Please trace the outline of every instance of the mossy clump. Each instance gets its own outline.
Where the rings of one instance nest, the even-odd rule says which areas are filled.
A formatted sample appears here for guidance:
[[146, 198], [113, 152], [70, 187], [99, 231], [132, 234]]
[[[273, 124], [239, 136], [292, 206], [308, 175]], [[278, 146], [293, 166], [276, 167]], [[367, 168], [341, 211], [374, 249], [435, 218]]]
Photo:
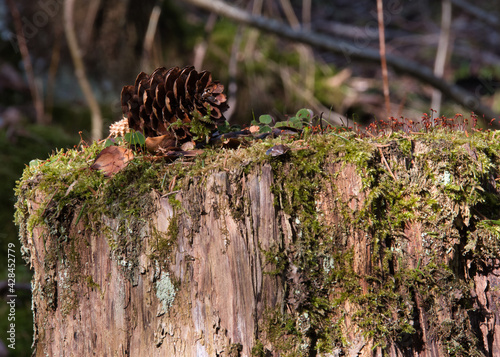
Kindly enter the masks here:
[[[78, 252], [70, 247], [79, 238], [71, 235], [71, 224], [91, 230], [104, 230], [115, 257], [134, 280], [145, 234], [156, 237], [157, 247], [150, 257], [164, 264], [173, 250], [179, 229], [178, 215], [189, 214], [195, 231], [197, 222], [196, 210], [189, 207], [190, 193], [185, 195], [181, 205], [173, 193], [185, 190], [199, 195], [204, 186], [206, 178], [215, 172], [225, 170], [234, 189], [234, 197], [242, 196], [241, 178], [259, 171], [264, 163], [270, 165], [274, 180], [272, 190], [276, 210], [289, 224], [290, 230], [279, 232], [283, 237], [291, 232], [291, 244], [280, 243], [263, 252], [268, 273], [285, 280], [285, 309], [267, 310], [253, 354], [264, 355], [270, 343], [275, 351], [288, 356], [312, 355], [318, 353], [345, 352], [351, 342], [353, 331], [346, 331], [346, 315], [350, 316], [350, 325], [374, 348], [386, 349], [395, 345], [403, 351], [423, 342], [418, 313], [425, 309], [428, 324], [447, 355], [480, 354], [479, 342], [475, 331], [468, 321], [469, 314], [474, 313], [470, 293], [470, 275], [481, 269], [488, 260], [497, 258], [500, 245], [500, 200], [498, 174], [500, 145], [491, 132], [464, 132], [439, 129], [416, 135], [398, 132], [371, 138], [361, 138], [352, 132], [326, 133], [300, 138], [283, 137], [253, 142], [250, 147], [233, 150], [207, 149], [187, 165], [183, 160], [168, 164], [140, 154], [111, 179], [88, 168], [103, 145], [58, 152], [45, 161], [32, 162], [26, 169], [16, 191], [18, 197], [16, 219], [21, 231], [21, 239], [25, 247], [34, 227], [44, 225], [55, 251], [44, 262], [49, 269], [57, 260], [65, 260], [78, 278]], [[148, 228], [147, 216], [154, 216], [154, 192], [168, 196], [174, 211], [167, 233], [160, 234]], [[354, 205], [344, 198], [339, 174], [345, 169], [354, 170], [359, 179], [359, 188]], [[234, 219], [243, 219], [246, 213], [244, 199], [234, 199], [228, 204]], [[175, 282], [157, 286], [168, 306], [175, 295]], [[289, 152], [276, 158], [265, 154], [268, 149], [278, 144], [289, 145]], [[413, 255], [408, 236], [418, 234], [422, 251]], [[357, 243], [366, 247], [365, 267], [360, 268]], [[441, 322], [439, 310], [449, 308], [450, 319]], [[44, 290], [47, 298], [51, 299], [50, 278]], [[33, 202], [41, 203], [34, 213], [29, 206]], [[322, 202], [327, 194], [331, 202]], [[101, 217], [110, 219], [104, 225]]]
[[[292, 246], [276, 246], [265, 253], [272, 274], [281, 274], [287, 283], [286, 313], [280, 310], [269, 312], [264, 332], [278, 350], [288, 356], [308, 355], [305, 351], [328, 352], [340, 347], [347, 348], [347, 339], [343, 317], [347, 313], [345, 305], [356, 306], [356, 313], [350, 316], [366, 340], [383, 349], [393, 344], [402, 349], [422, 343], [422, 329], [417, 316], [419, 309], [426, 309], [431, 330], [436, 333], [446, 355], [482, 354], [474, 328], [468, 321], [472, 308], [470, 282], [464, 274], [464, 270], [474, 271], [484, 265], [488, 259], [497, 259], [500, 241], [500, 192], [497, 183], [500, 147], [492, 132], [459, 132], [440, 129], [414, 136], [400, 132], [373, 138], [341, 140], [328, 135], [308, 141], [306, 150], [291, 152], [286, 160], [275, 160], [272, 164], [275, 181], [273, 188], [276, 206], [285, 212], [292, 227], [293, 241]], [[342, 198], [341, 192], [333, 185], [335, 213], [339, 218], [334, 225], [326, 223], [317, 208], [325, 183], [336, 183], [337, 173], [326, 169], [336, 163], [344, 168], [346, 164], [354, 165], [362, 183], [363, 200], [361, 206], [354, 210]], [[355, 266], [353, 247], [345, 242], [352, 241], [353, 234], [355, 239], [365, 239], [370, 254], [369, 269], [362, 274]], [[408, 236], [410, 227], [417, 227], [421, 230], [423, 253], [420, 257], [409, 256]], [[441, 308], [450, 309], [453, 318], [444, 322], [439, 320]]]
[[[89, 243], [80, 241], [85, 237], [84, 231], [102, 231], [108, 239], [114, 257], [127, 272], [131, 279], [137, 275], [138, 258], [142, 248], [141, 241], [145, 234], [148, 224], [147, 217], [154, 212], [152, 191], [161, 189], [161, 165], [139, 157], [131, 161], [127, 167], [111, 178], [107, 178], [100, 172], [90, 168], [98, 153], [104, 148], [102, 144], [95, 143], [90, 146], [82, 146], [78, 148], [56, 152], [46, 160], [34, 160], [25, 168], [22, 178], [17, 182], [16, 193], [17, 198], [15, 219], [20, 231], [21, 249], [26, 260], [34, 256], [35, 252], [30, 252], [29, 240], [35, 227], [44, 227], [47, 234], [43, 234], [44, 248], [47, 252], [44, 263], [45, 268], [49, 273], [45, 287], [41, 287], [42, 294], [47, 297], [49, 305], [56, 307], [54, 298], [56, 291], [55, 281], [65, 285], [62, 293], [68, 296], [59, 297], [62, 302], [68, 301], [67, 313], [77, 303], [72, 287], [86, 279], [82, 274], [78, 245]], [[55, 271], [57, 263], [64, 274], [58, 277], [50, 276], [50, 271]]]

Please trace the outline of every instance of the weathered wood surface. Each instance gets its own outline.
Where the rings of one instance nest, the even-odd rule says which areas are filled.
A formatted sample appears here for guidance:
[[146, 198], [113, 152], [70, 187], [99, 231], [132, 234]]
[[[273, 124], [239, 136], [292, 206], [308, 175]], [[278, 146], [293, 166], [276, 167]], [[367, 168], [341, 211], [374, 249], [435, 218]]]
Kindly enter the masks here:
[[[131, 280], [126, 275], [119, 261], [113, 259], [107, 237], [99, 232], [85, 231], [82, 223], [73, 227], [69, 236], [80, 236], [60, 254], [70, 256], [72, 248], [79, 253], [78, 261], [68, 262], [63, 258], [50, 267], [43, 264], [56, 249], [42, 228], [37, 228], [27, 247], [32, 252], [31, 263], [35, 272], [33, 288], [37, 356], [56, 355], [147, 356], [223, 356], [242, 347], [241, 355], [248, 355], [256, 337], [257, 325], [265, 309], [283, 301], [283, 284], [278, 277], [263, 274], [263, 258], [260, 250], [280, 242], [271, 192], [272, 174], [269, 167], [264, 167], [261, 174], [246, 176], [244, 182], [248, 214], [243, 221], [235, 221], [229, 209], [229, 201], [234, 193], [225, 172], [213, 174], [205, 184], [195, 184], [178, 196], [184, 207], [199, 216], [195, 223], [191, 215], [181, 213], [178, 238], [170, 273], [162, 270], [157, 262], [153, 262], [147, 257], [155, 248], [157, 236], [152, 236], [147, 226], [141, 238], [145, 247]], [[180, 286], [172, 306], [165, 309], [156, 292], [157, 282], [167, 278], [171, 274], [170, 280]], [[174, 212], [167, 198], [157, 197], [158, 208], [154, 225], [159, 232], [167, 232]], [[86, 280], [78, 282], [71, 281], [75, 266]], [[116, 227], [118, 222], [107, 220], [105, 225]], [[44, 291], [55, 292], [47, 296]]]
[[[338, 298], [348, 289], [340, 283], [332, 283], [324, 299], [340, 299], [336, 309], [323, 314], [325, 320], [335, 320], [344, 340], [335, 342], [329, 352], [317, 353], [315, 344], [322, 336], [306, 329], [301, 344], [308, 344], [305, 348], [292, 345], [291, 350], [280, 350], [266, 326], [270, 324], [267, 311], [279, 311], [294, 317], [297, 331], [304, 316], [297, 299], [292, 290], [294, 262], [290, 260], [284, 273], [267, 274], [275, 268], [263, 253], [277, 247], [281, 251], [294, 251], [300, 235], [300, 224], [282, 209], [272, 190], [276, 174], [268, 163], [248, 174], [242, 173], [215, 172], [204, 178], [191, 179], [186, 188], [174, 196], [181, 206], [175, 209], [169, 196], [155, 196], [156, 211], [148, 217], [138, 234], [141, 247], [129, 246], [118, 255], [110, 243], [119, 239], [113, 230], [120, 222], [102, 217], [112, 236], [86, 228], [82, 222], [72, 226], [68, 241], [57, 245], [45, 228], [37, 227], [24, 243], [35, 272], [33, 280], [33, 304], [35, 316], [35, 347], [37, 356], [250, 356], [257, 341], [261, 344], [261, 355], [278, 356], [291, 352], [306, 356], [420, 356], [428, 357], [453, 355], [453, 345], [443, 345], [443, 336], [460, 334], [466, 330], [476, 337], [474, 348], [485, 356], [500, 356], [500, 260], [491, 259], [481, 266], [463, 253], [469, 221], [463, 222], [467, 207], [443, 201], [438, 204], [450, 222], [444, 222], [449, 248], [440, 255], [451, 273], [440, 280], [423, 268], [432, 262], [427, 250], [433, 248], [426, 239], [426, 211], [419, 212], [397, 232], [399, 238], [390, 243], [382, 242], [383, 249], [400, 253], [387, 263], [374, 249], [373, 238], [375, 233], [361, 225], [359, 212], [365, 206], [370, 190], [363, 187], [363, 171], [353, 164], [340, 161], [326, 163], [315, 203], [320, 223], [326, 227], [341, 227], [333, 232], [335, 245], [324, 251], [352, 251], [352, 274], [359, 278], [359, 295], [373, 295], [375, 269], [388, 279], [400, 269], [415, 271], [422, 281], [410, 289], [406, 308], [411, 310], [413, 333], [401, 333], [393, 339], [389, 338], [385, 347], [377, 346], [356, 317], [372, 309], [352, 298]], [[414, 149], [415, 166], [409, 170], [397, 168], [399, 156], [384, 148], [385, 155], [398, 179], [422, 185], [423, 175], [419, 170], [418, 155], [429, 151]], [[168, 257], [160, 254], [158, 242], [165, 235], [175, 238]], [[463, 321], [464, 331], [460, 331], [451, 323], [459, 314], [469, 318]], [[456, 288], [434, 295], [430, 292], [440, 288], [440, 284]], [[326, 266], [326, 253], [318, 254], [318, 265]], [[319, 245], [330, 244], [330, 238], [321, 236]], [[33, 213], [38, 206], [35, 199], [29, 208]], [[400, 318], [400, 312], [391, 310], [394, 320]], [[177, 223], [174, 236], [171, 227], [174, 219]], [[382, 159], [378, 156], [376, 164], [382, 167]], [[73, 280], [77, 269], [80, 281]], [[72, 219], [75, 224], [79, 219], [76, 213]], [[436, 199], [444, 199], [442, 195], [435, 193]], [[318, 330], [323, 324], [315, 322]]]

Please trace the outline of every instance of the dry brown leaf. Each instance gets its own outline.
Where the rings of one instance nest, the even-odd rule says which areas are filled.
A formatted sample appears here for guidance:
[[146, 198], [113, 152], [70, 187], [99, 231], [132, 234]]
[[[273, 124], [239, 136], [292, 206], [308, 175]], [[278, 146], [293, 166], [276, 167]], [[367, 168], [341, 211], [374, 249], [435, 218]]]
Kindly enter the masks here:
[[174, 135], [170, 133], [161, 136], [153, 137], [147, 137], [145, 141], [145, 145], [147, 150], [151, 153], [155, 153], [165, 149], [177, 147], [177, 141]]
[[128, 162], [132, 160], [134, 157], [133, 151], [129, 149], [123, 147], [113, 146], [109, 146], [102, 150], [97, 156], [94, 162], [91, 166], [91, 169], [97, 170], [101, 170], [104, 174], [107, 178], [112, 176], [127, 166]]

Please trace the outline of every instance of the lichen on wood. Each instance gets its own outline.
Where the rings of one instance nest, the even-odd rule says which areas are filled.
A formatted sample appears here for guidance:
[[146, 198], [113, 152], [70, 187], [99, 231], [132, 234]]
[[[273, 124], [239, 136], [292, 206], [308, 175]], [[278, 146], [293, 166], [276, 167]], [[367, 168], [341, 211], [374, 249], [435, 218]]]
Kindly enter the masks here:
[[[113, 177], [107, 178], [88, 167], [102, 147], [98, 145], [62, 152], [27, 167], [16, 191], [18, 197], [16, 218], [26, 260], [34, 267], [35, 355], [54, 354], [64, 351], [85, 354], [91, 351], [113, 351], [129, 355], [201, 356], [205, 355], [276, 356], [350, 355], [369, 356], [381, 353], [392, 356], [486, 356], [500, 353], [500, 279], [500, 239], [499, 148], [494, 133], [436, 130], [419, 136], [399, 133], [363, 140], [351, 134], [310, 136], [304, 140], [268, 139], [238, 150], [208, 149], [193, 161], [179, 161], [168, 164], [139, 155]], [[291, 149], [276, 158], [264, 154], [269, 148], [284, 143]]]

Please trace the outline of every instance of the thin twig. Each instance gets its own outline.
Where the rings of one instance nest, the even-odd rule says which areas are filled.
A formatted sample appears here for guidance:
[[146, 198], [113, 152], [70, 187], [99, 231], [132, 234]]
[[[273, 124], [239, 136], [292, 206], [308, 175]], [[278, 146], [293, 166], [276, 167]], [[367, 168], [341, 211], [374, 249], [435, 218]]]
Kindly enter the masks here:
[[95, 21], [97, 17], [98, 11], [101, 6], [101, 0], [92, 0], [88, 2], [88, 8], [84, 24], [80, 33], [81, 48], [83, 53], [85, 53], [89, 50], [90, 42], [92, 37], [92, 33], [95, 28]]
[[226, 119], [230, 122], [231, 118], [234, 113], [236, 109], [237, 103], [237, 96], [238, 86], [237, 81], [238, 63], [238, 59], [240, 52], [240, 47], [243, 34], [243, 30], [244, 26], [239, 25], [234, 37], [231, 53], [229, 60], [228, 71], [229, 78], [228, 89], [228, 104], [229, 108], [225, 115]]
[[391, 110], [390, 99], [389, 86], [387, 64], [386, 58], [385, 37], [383, 10], [383, 0], [377, 0], [378, 27], [379, 29], [379, 38], [380, 54], [381, 64], [383, 83], [383, 91], [385, 100], [386, 112], [387, 117], [391, 117]]
[[[248, 34], [246, 43], [245, 48], [243, 52], [243, 58], [248, 58], [252, 57], [253, 53], [255, 52], [255, 48], [259, 34], [259, 33], [260, 32], [255, 29], [251, 29]], [[252, 10], [252, 14], [256, 16], [261, 14], [262, 10], [263, 2], [263, 0], [254, 0], [253, 3]]]
[[290, 2], [290, 0], [280, 0], [281, 5], [286, 17], [288, 22], [293, 29], [297, 29], [300, 28], [300, 23], [297, 17], [296, 16], [292, 6]]
[[[295, 46], [300, 58], [300, 74], [304, 84], [304, 87], [310, 90], [314, 90], [314, 76], [315, 70], [313, 57], [313, 53], [311, 48], [302, 44], [299, 44]], [[280, 0], [282, 7], [288, 22], [293, 29], [304, 28], [300, 23], [289, 0]], [[303, 10], [306, 14], [308, 11], [304, 6]]]
[[[434, 66], [434, 75], [439, 78], [442, 78], [444, 74], [444, 70], [448, 57], [448, 50], [450, 47], [450, 37], [452, 17], [452, 8], [450, 0], [442, 0], [441, 28]], [[436, 117], [440, 116], [442, 96], [442, 92], [434, 87], [432, 94], [431, 107], [435, 112]]]
[[59, 27], [57, 27], [56, 34], [57, 34], [52, 51], [51, 59], [48, 72], [47, 80], [45, 104], [46, 110], [46, 122], [49, 123], [52, 121], [53, 108], [54, 104], [54, 91], [56, 79], [57, 70], [58, 70], [61, 52], [61, 37], [60, 39], [61, 32]]
[[103, 127], [101, 111], [98, 103], [95, 97], [85, 72], [85, 69], [80, 50], [79, 49], [76, 35], [74, 27], [73, 16], [74, 0], [65, 0], [64, 5], [64, 27], [68, 45], [75, 68], [75, 74], [91, 112], [91, 136], [93, 140], [99, 140], [102, 136]]
[[164, 198], [180, 192], [181, 192], [181, 190], [177, 190], [175, 191], [169, 192], [161, 196], [161, 198]]
[[[305, 83], [306, 87], [313, 91], [315, 87], [315, 75], [316, 67], [314, 63], [314, 53], [312, 48], [308, 46], [303, 46], [303, 48], [299, 50], [301, 54], [302, 63], [304, 63], [304, 69], [303, 74], [305, 78]], [[302, 5], [302, 29], [310, 31], [311, 27], [311, 6], [312, 8], [311, 0], [303, 0]]]
[[311, 28], [311, 14], [312, 0], [303, 0], [302, 3], [302, 27], [306, 30], [310, 30]]
[[169, 192], [173, 192], [172, 191], [175, 186], [176, 181], [177, 177], [177, 175], [175, 175], [170, 183], [168, 188]]
[[398, 181], [397, 180], [390, 167], [389, 166], [383, 153], [381, 147], [378, 147], [379, 151], [381, 155], [382, 162], [383, 162], [392, 178], [396, 181]]
[[42, 124], [46, 122], [45, 120], [44, 105], [41, 93], [39, 88], [37, 85], [29, 52], [23, 30], [23, 24], [22, 26], [21, 16], [17, 7], [13, 0], [6, 0], [13, 18], [14, 25], [16, 30], [17, 44], [23, 60], [23, 63], [29, 87], [32, 97], [36, 115], [36, 123]]
[[471, 14], [480, 20], [493, 27], [500, 28], [500, 18], [489, 12], [485, 11], [478, 7], [470, 4], [466, 1], [462, 0], [451, 0], [454, 5]]
[[204, 30], [204, 36], [203, 40], [196, 45], [194, 51], [194, 59], [193, 63], [196, 69], [200, 69], [202, 68], [207, 49], [210, 36], [214, 29], [216, 23], [217, 17], [218, 17], [216, 13], [211, 13], [206, 22]]
[[[310, 31], [296, 30], [275, 20], [253, 15], [236, 7], [219, 0], [184, 0], [187, 2], [231, 19], [235, 21], [256, 27], [269, 33], [273, 33], [291, 40], [309, 44], [344, 56], [349, 62], [351, 59], [368, 61], [380, 63], [380, 52], [371, 48], [362, 47], [328, 36]], [[392, 67], [396, 70], [404, 73], [441, 90], [442, 94], [489, 120], [500, 116], [489, 107], [481, 103], [480, 98], [457, 86], [450, 84], [434, 75], [431, 69], [408, 59], [392, 55], [386, 55], [387, 65]]]
[[163, 1], [159, 0], [155, 6], [154, 6], [152, 11], [150, 15], [149, 21], [144, 40], [141, 68], [145, 69], [151, 70], [150, 65], [151, 67], [151, 53], [153, 46], [154, 40], [157, 30], [158, 23], [161, 13], [161, 5]]

